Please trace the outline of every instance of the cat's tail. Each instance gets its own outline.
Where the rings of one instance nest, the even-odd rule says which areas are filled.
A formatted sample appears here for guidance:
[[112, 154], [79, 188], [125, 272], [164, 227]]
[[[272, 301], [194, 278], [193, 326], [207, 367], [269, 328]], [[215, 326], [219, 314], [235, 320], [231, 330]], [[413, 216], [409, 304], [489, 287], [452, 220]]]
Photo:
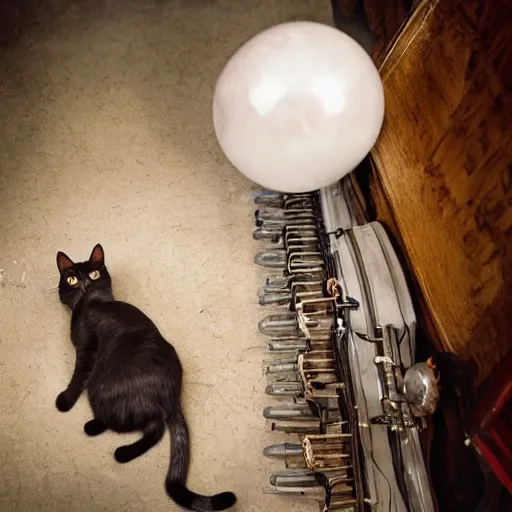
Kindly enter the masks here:
[[179, 402], [173, 411], [173, 417], [168, 419], [167, 422], [171, 435], [171, 456], [169, 469], [166, 480], [166, 489], [168, 494], [175, 503], [184, 508], [196, 512], [208, 512], [225, 510], [233, 506], [236, 501], [236, 496], [230, 492], [225, 492], [211, 496], [205, 496], [194, 493], [186, 487], [186, 482], [189, 464], [189, 438], [187, 425]]

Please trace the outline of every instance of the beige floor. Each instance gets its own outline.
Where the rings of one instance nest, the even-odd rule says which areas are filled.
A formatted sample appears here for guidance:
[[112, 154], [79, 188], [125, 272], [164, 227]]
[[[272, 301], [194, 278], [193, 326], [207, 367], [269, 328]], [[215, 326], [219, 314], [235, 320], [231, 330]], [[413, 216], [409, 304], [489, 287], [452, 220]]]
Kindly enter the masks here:
[[267, 26], [287, 20], [304, 19], [330, 22], [330, 2], [298, 0], [245, 2], [224, 0], [75, 2], [73, 8], [61, 8], [65, 2], [54, 0], [61, 9], [1, 53], [0, 86], [0, 401], [0, 508], [1, 512], [160, 511], [178, 510], [165, 495], [163, 484], [168, 462], [168, 438], [142, 458], [124, 467], [116, 464], [111, 453], [127, 439], [112, 433], [91, 440], [82, 433], [82, 425], [90, 416], [85, 396], [68, 415], [56, 412], [53, 399], [66, 386], [75, 357], [68, 337], [69, 314], [57, 300], [55, 254], [59, 249], [78, 259], [87, 257], [95, 242], [103, 243], [118, 298], [134, 303], [150, 315], [177, 348], [186, 369], [184, 402], [192, 434], [191, 488], [205, 493], [231, 489], [239, 495], [238, 512], [316, 510], [315, 506], [262, 494], [270, 468], [278, 466], [262, 458], [262, 447], [279, 439], [268, 431], [260, 412], [267, 402], [261, 368], [264, 340], [257, 334], [257, 321], [262, 314], [256, 305], [256, 292], [262, 274], [253, 264], [251, 184], [229, 166], [216, 145], [210, 121], [211, 96], [215, 80], [227, 58], [240, 43]]

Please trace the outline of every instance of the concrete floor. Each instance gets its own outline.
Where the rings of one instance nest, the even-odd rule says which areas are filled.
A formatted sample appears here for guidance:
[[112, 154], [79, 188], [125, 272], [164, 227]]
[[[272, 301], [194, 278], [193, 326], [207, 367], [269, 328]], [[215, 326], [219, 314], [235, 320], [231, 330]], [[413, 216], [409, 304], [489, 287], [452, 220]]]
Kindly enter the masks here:
[[253, 264], [251, 185], [227, 163], [216, 144], [210, 120], [211, 97], [216, 78], [228, 58], [243, 41], [271, 24], [296, 19], [331, 22], [330, 3], [326, 0], [253, 1], [161, 0], [68, 2], [51, 0], [58, 7], [0, 53], [0, 397], [0, 508], [1, 512], [62, 511], [177, 511], [166, 495], [163, 486], [169, 456], [168, 437], [145, 456], [123, 467], [114, 462], [113, 450], [129, 438], [109, 432], [93, 440], [82, 434], [82, 425], [91, 416], [85, 395], [69, 414], [57, 413], [53, 400], [68, 382], [75, 359], [68, 335], [69, 314], [58, 301], [55, 252], [62, 249], [75, 259], [87, 258], [96, 241], [104, 245], [117, 296], [142, 308], [175, 346], [185, 367], [184, 403], [191, 431], [193, 458], [189, 482], [192, 489], [208, 493], [230, 489], [239, 494], [238, 512], [316, 510], [316, 505], [262, 494], [270, 468], [283, 466], [263, 459], [261, 448], [280, 439], [269, 432], [260, 412], [269, 401], [265, 396], [261, 365], [265, 343], [257, 332], [257, 322], [263, 314], [255, 304], [262, 273]]

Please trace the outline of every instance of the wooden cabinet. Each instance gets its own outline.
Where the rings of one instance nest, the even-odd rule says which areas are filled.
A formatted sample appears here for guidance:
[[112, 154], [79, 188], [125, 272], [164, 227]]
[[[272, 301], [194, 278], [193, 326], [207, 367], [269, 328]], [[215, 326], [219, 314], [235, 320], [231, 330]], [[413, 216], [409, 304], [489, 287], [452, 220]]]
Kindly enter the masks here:
[[430, 333], [441, 349], [451, 351], [476, 365], [478, 382], [482, 382], [505, 356], [512, 346], [512, 4], [503, 0], [441, 0], [421, 2], [380, 67], [386, 98], [386, 115], [382, 132], [373, 151], [372, 195], [377, 207], [379, 218], [388, 225], [399, 242], [418, 285], [426, 318], [430, 320]]

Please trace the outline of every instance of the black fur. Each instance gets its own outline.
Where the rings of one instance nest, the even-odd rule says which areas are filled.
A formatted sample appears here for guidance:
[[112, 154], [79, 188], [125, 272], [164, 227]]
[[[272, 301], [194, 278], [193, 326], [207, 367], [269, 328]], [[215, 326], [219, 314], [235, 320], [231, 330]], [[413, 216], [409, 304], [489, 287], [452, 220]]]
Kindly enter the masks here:
[[66, 390], [57, 396], [56, 405], [61, 412], [69, 411], [76, 402], [83, 390], [87, 389], [94, 418], [84, 425], [85, 434], [95, 437], [108, 429], [118, 432], [142, 431], [143, 437], [132, 444], [121, 446], [115, 452], [116, 461], [126, 463], [143, 454], [160, 441], [167, 426], [171, 433], [171, 459], [166, 481], [166, 489], [170, 497], [179, 505], [193, 511], [202, 512], [225, 510], [235, 504], [236, 496], [228, 491], [211, 497], [199, 495], [187, 489], [186, 482], [189, 464], [189, 439], [187, 425], [180, 404], [180, 395], [182, 383], [182, 368], [175, 350], [162, 336], [153, 322], [133, 305], [113, 300], [110, 276], [105, 266], [103, 249], [98, 243], [87, 262], [74, 263], [62, 252], [57, 253], [57, 264], [60, 273], [59, 292], [60, 300], [72, 309], [71, 339], [76, 349], [76, 361], [74, 373]]

